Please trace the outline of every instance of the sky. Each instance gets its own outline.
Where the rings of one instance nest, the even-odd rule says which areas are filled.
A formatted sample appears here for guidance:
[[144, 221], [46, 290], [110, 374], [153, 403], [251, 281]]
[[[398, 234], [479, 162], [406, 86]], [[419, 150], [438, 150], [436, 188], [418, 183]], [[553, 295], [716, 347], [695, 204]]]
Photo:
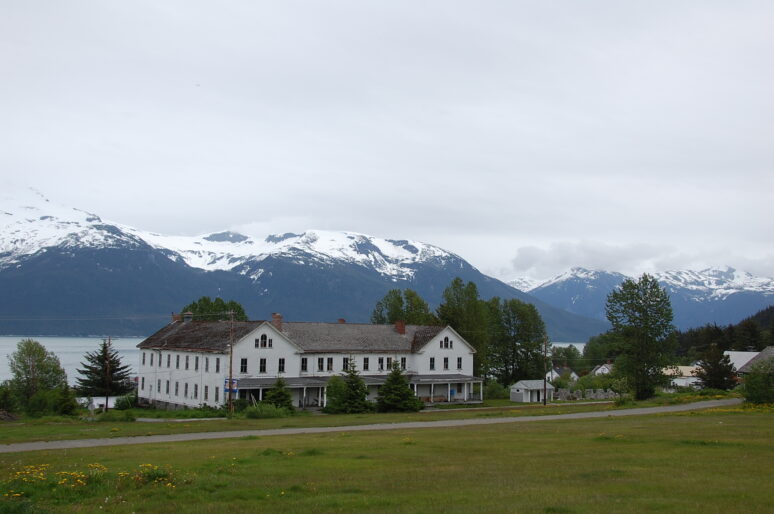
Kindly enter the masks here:
[[194, 235], [229, 229], [256, 236], [313, 229], [346, 230], [387, 238], [420, 240], [455, 252], [486, 273], [501, 278], [548, 278], [576, 266], [634, 273], [728, 265], [763, 276], [774, 276], [774, 2], [770, 1], [672, 1], [668, 2], [572, 1], [304, 1], [69, 1], [3, 0], [0, 11], [0, 187], [34, 187], [51, 199], [136, 228], [173, 235]]

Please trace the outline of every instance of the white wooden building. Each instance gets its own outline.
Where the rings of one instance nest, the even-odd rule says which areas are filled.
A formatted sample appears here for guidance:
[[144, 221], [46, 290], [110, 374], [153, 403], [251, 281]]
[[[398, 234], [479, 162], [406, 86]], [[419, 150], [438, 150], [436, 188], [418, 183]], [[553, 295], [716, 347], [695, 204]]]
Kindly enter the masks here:
[[343, 373], [351, 360], [369, 388], [369, 399], [375, 399], [394, 362], [403, 369], [415, 394], [427, 403], [483, 400], [482, 379], [473, 376], [474, 348], [450, 327], [406, 325], [401, 322], [391, 325], [355, 324], [351, 323], [283, 322], [282, 315], [274, 314], [272, 321], [174, 321], [138, 344], [140, 351], [138, 395], [141, 402], [169, 408], [225, 405], [228, 400], [228, 383], [231, 378], [233, 398], [261, 400], [280, 376], [284, 379], [298, 408], [321, 407], [326, 404], [326, 384], [331, 376]]
[[[542, 402], [544, 393], [544, 380], [520, 380], [510, 387], [510, 400], [516, 402]], [[546, 383], [545, 386], [547, 402], [553, 400], [554, 387], [550, 383]]]

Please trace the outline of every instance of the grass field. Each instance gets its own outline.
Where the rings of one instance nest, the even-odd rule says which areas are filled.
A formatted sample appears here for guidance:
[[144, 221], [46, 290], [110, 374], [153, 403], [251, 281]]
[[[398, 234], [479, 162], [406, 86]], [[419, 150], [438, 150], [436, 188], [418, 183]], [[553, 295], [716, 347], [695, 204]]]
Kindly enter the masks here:
[[287, 436], [0, 455], [0, 492], [11, 495], [0, 501], [0, 510], [25, 512], [30, 509], [76, 512], [152, 512], [176, 510], [180, 512], [342, 512], [679, 512], [771, 512], [774, 499], [774, 412], [771, 408], [749, 409], [735, 407], [691, 413], [441, 429]]

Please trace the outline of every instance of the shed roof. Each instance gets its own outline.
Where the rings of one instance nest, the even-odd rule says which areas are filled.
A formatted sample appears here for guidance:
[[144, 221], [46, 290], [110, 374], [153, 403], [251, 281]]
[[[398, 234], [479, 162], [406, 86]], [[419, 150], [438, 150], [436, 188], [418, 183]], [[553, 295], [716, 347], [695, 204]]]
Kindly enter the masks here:
[[[544, 385], [544, 380], [520, 380], [510, 387], [515, 390], [516, 388], [523, 389], [543, 389]], [[545, 385], [547, 389], [555, 389], [549, 382], [546, 382]]]

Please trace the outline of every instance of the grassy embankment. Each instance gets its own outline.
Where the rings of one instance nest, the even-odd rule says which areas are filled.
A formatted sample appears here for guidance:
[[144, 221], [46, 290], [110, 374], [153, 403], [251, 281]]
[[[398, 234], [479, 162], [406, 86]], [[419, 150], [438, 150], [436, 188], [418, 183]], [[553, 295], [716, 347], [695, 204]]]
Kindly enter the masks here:
[[155, 512], [159, 511], [202, 512], [300, 512], [304, 511], [435, 512], [769, 512], [774, 502], [774, 437], [774, 409], [737, 407], [679, 414], [564, 421], [542, 421], [526, 424], [359, 433], [319, 434], [101, 448], [0, 455], [0, 493], [10, 495], [0, 499], [0, 511], [35, 507], [58, 511]]

